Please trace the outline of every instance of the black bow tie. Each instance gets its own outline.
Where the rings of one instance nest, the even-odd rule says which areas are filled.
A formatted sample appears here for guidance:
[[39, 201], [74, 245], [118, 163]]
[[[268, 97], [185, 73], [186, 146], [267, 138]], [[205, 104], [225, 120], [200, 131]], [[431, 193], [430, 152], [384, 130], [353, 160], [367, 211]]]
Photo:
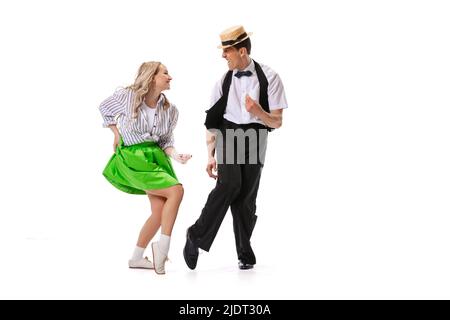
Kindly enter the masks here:
[[243, 76], [251, 76], [252, 74], [252, 72], [248, 70], [246, 71], [237, 71], [235, 74], [236, 77], [239, 78]]

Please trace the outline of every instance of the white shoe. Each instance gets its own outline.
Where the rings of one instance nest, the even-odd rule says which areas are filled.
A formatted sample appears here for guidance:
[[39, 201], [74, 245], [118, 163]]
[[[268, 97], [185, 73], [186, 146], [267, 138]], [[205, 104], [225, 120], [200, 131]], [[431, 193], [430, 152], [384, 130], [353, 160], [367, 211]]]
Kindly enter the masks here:
[[168, 259], [166, 255], [160, 251], [159, 247], [157, 242], [153, 242], [151, 245], [152, 249], [154, 265], [154, 269], [157, 274], [165, 274], [165, 263]]
[[154, 269], [154, 265], [153, 265], [152, 261], [148, 260], [148, 258], [146, 257], [144, 258], [133, 260], [130, 259], [128, 262], [129, 268], [144, 269]]

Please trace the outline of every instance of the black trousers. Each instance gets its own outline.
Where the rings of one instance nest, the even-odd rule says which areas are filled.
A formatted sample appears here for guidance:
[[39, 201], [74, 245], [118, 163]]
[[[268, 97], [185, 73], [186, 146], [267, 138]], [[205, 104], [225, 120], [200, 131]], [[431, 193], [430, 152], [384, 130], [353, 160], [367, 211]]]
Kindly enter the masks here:
[[[245, 158], [245, 164], [239, 164], [236, 158], [238, 153], [235, 152], [235, 157], [231, 164], [227, 161], [218, 165], [218, 179], [215, 187], [210, 193], [200, 216], [196, 222], [188, 230], [190, 236], [202, 250], [209, 251], [227, 211], [231, 208], [236, 247], [238, 258], [246, 263], [255, 264], [256, 259], [250, 243], [250, 239], [256, 223], [257, 218], [256, 214], [256, 201], [263, 165], [263, 161], [258, 157], [257, 163], [249, 162], [249, 141], [246, 141]], [[237, 125], [226, 120], [221, 131], [224, 135], [226, 129], [242, 129], [245, 131], [249, 129], [256, 129], [259, 140], [261, 133], [267, 135], [262, 126], [254, 124], [250, 125]], [[224, 156], [226, 153], [226, 149], [231, 147], [223, 142], [222, 151]], [[265, 151], [267, 141], [263, 140], [261, 144]], [[233, 146], [236, 150], [236, 139]], [[258, 144], [258, 150], [262, 146]]]

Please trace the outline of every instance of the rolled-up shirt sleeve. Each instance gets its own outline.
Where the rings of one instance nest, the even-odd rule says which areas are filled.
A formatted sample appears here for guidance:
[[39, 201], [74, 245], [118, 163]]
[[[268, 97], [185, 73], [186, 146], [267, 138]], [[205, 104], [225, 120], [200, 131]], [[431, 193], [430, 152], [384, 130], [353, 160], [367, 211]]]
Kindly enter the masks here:
[[169, 127], [167, 133], [161, 136], [159, 141], [159, 145], [162, 150], [163, 150], [169, 147], [174, 147], [174, 143], [175, 141], [173, 132], [176, 126], [178, 119], [178, 115], [179, 113], [177, 109], [173, 104], [170, 109], [170, 114]]
[[271, 110], [284, 109], [288, 107], [283, 84], [281, 79], [278, 74], [274, 73], [268, 77], [269, 83], [268, 91], [269, 109]]
[[111, 96], [106, 99], [100, 104], [99, 109], [104, 121], [103, 123], [103, 127], [107, 127], [111, 125], [116, 125], [117, 121], [117, 117], [125, 112], [127, 95], [122, 91], [118, 91]]

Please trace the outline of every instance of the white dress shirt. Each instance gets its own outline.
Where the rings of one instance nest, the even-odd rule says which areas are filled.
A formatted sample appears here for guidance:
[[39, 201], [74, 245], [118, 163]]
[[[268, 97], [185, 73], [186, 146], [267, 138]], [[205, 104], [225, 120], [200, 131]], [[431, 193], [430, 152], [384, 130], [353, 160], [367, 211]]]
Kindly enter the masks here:
[[[255, 68], [254, 60], [251, 60], [250, 64], [243, 71], [252, 71], [252, 76], [243, 76], [239, 78], [234, 76], [238, 69], [233, 70], [233, 74], [229, 92], [227, 106], [224, 114], [224, 118], [234, 123], [238, 124], [259, 123], [264, 124], [261, 120], [247, 111], [245, 105], [245, 98], [247, 94], [253, 99], [259, 102], [259, 93], [260, 87]], [[261, 67], [268, 81], [268, 94], [269, 110], [283, 109], [288, 107], [282, 82], [277, 73], [267, 66], [260, 64]], [[216, 84], [213, 90], [211, 100], [211, 107], [219, 100], [222, 95], [222, 84], [226, 74]]]

